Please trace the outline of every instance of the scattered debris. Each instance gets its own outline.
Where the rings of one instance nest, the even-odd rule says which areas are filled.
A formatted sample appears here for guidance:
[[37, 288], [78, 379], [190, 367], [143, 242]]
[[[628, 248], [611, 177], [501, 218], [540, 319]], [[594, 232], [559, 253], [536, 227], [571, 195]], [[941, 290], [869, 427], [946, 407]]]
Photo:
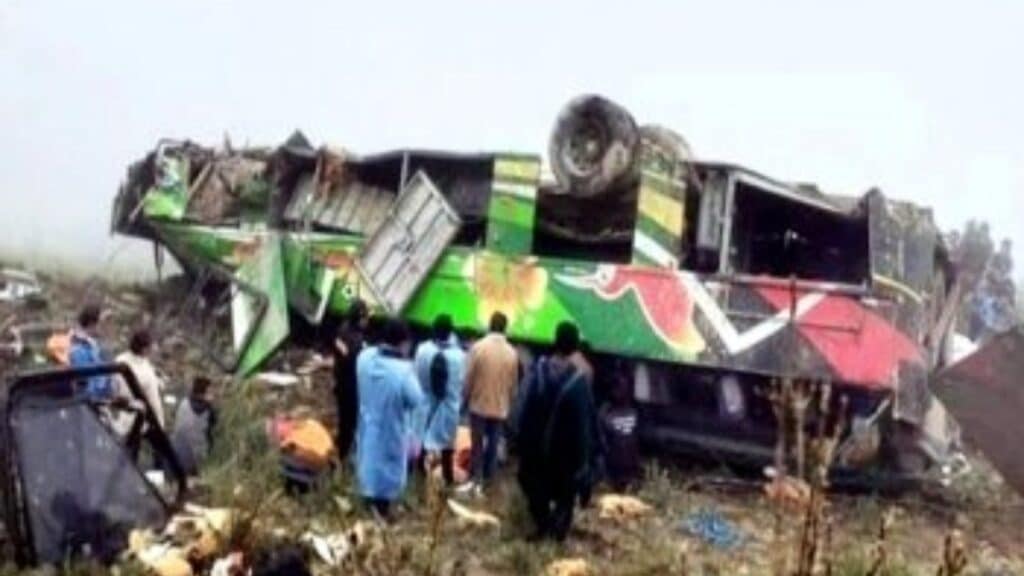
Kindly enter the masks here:
[[598, 497], [597, 504], [600, 518], [610, 520], [625, 520], [648, 514], [652, 511], [651, 506], [637, 498], [629, 495], [609, 494]]
[[0, 302], [10, 303], [15, 302], [21, 302], [42, 301], [37, 298], [42, 295], [42, 286], [37, 276], [30, 272], [13, 269], [1, 269], [0, 274]]
[[728, 520], [719, 512], [715, 510], [703, 509], [687, 517], [683, 522], [681, 527], [686, 532], [709, 543], [717, 548], [725, 550], [731, 550], [740, 547], [745, 539], [745, 535], [738, 527]]
[[164, 532], [176, 541], [180, 542], [184, 541], [190, 559], [199, 560], [210, 559], [225, 542], [232, 520], [232, 513], [229, 509], [217, 508], [208, 508], [192, 504], [186, 504], [183, 511], [172, 518]]
[[[31, 322], [15, 324], [16, 317], [11, 317], [4, 321], [3, 334], [0, 338], [0, 349], [6, 357], [15, 358], [28, 354], [32, 354], [34, 363], [39, 363], [38, 359], [44, 361], [48, 357], [60, 363], [66, 363], [66, 357], [70, 344], [70, 339], [65, 326], [48, 322]], [[59, 351], [55, 349], [51, 352], [50, 343], [56, 333], [65, 336], [61, 341], [63, 348]], [[59, 358], [52, 356], [58, 352], [62, 354]]]
[[308, 533], [302, 536], [302, 541], [309, 544], [320, 560], [325, 564], [332, 567], [340, 566], [351, 551], [351, 547], [348, 538], [343, 534], [338, 534], [327, 536], [322, 536], [312, 533]]
[[545, 571], [545, 576], [592, 576], [594, 573], [590, 565], [585, 559], [575, 558], [571, 559], [562, 559], [554, 561], [548, 565]]
[[343, 566], [355, 553], [361, 554], [382, 546], [382, 536], [379, 525], [364, 521], [359, 521], [345, 532], [328, 535], [323, 535], [312, 532], [307, 532], [301, 537], [301, 541], [309, 546], [321, 561], [328, 566], [333, 567]]
[[208, 508], [192, 505], [186, 505], [184, 510], [172, 518], [161, 532], [157, 533], [147, 529], [133, 531], [129, 537], [129, 556], [162, 576], [191, 575], [193, 565], [205, 564], [216, 556], [225, 544], [232, 517], [230, 510]]
[[328, 369], [333, 366], [333, 362], [330, 358], [313, 352], [305, 362], [296, 369], [296, 375], [307, 377], [319, 371]]
[[133, 535], [133, 543], [130, 550], [138, 562], [159, 576], [192, 576], [194, 572], [185, 555], [184, 551], [169, 544], [154, 544], [143, 538]]
[[[598, 522], [601, 497], [595, 497], [594, 512], [581, 515], [564, 554], [586, 561], [591, 573], [687, 573], [685, 569], [732, 574], [772, 573], [763, 557], [783, 548], [794, 568], [796, 560], [787, 537], [798, 538], [800, 526], [790, 525], [778, 535], [770, 534], [774, 504], [787, 500], [795, 511], [806, 501], [800, 482], [790, 477], [766, 487], [764, 482], [731, 480], [697, 491], [679, 490], [671, 474], [655, 474], [637, 488], [644, 502], [659, 502], [649, 514], [634, 522]], [[335, 545], [338, 533], [362, 516], [354, 496], [344, 488], [323, 498], [319, 491], [307, 499], [261, 498], [272, 503], [243, 508], [256, 520], [250, 536], [231, 526], [231, 540], [201, 564], [192, 564], [184, 548], [163, 535], [163, 521], [152, 529], [145, 549], [146, 566], [117, 566], [121, 573], [147, 572], [155, 575], [228, 574], [263, 576], [351, 573], [403, 575], [422, 573], [434, 507], [421, 505], [412, 494], [397, 524], [365, 548], [386, 550], [371, 561], [364, 552], [353, 553], [338, 567], [329, 566], [310, 542], [298, 542], [306, 530]], [[943, 507], [966, 519], [956, 523], [964, 532], [963, 541], [944, 549], [945, 526], [925, 527], [912, 499], [907, 520], [893, 529], [889, 543], [891, 573], [910, 565], [910, 573], [933, 573], [941, 562], [948, 573], [955, 574], [957, 549], [967, 554], [970, 573], [1016, 574], [1024, 567], [1013, 536], [1019, 532], [1019, 499], [1000, 480], [990, 465], [968, 450], [971, 474], [950, 493], [943, 492]], [[474, 526], [456, 515], [440, 496], [442, 517], [452, 515], [438, 537], [433, 575], [544, 574], [554, 549], [538, 548], [520, 540], [514, 499], [505, 502], [503, 485], [486, 499], [487, 510], [499, 511], [501, 529], [456, 529], [456, 524]], [[303, 385], [277, 391], [263, 385], [222, 388], [222, 406], [236, 405], [241, 397], [258, 399], [260, 408], [243, 420], [261, 434], [262, 418], [280, 413], [289, 426], [310, 418], [332, 429], [331, 373], [317, 369], [307, 379], [298, 368], [312, 358], [308, 350], [289, 345], [267, 370], [301, 375]], [[832, 559], [833, 574], [849, 573], [851, 555], [864, 567], [877, 555], [864, 540], [864, 522], [873, 522], [878, 509], [872, 496], [846, 496], [830, 500], [828, 522], [821, 531], [834, 545], [823, 544], [821, 558]], [[80, 288], [54, 280], [46, 293], [54, 302], [45, 312], [1, 303], [0, 330], [8, 334], [17, 326], [26, 343], [24, 360], [30, 360], [28, 352], [45, 351], [45, 338], [64, 329], [65, 311], [71, 311]], [[698, 537], [682, 537], [666, 528], [665, 511], [717, 509], [745, 535], [742, 547], [724, 553]], [[174, 404], [193, 374], [208, 373], [211, 368], [204, 357], [188, 348], [175, 323], [165, 322], [154, 363], [170, 374], [169, 404]], [[261, 469], [221, 486], [215, 477], [203, 477], [195, 500], [204, 504], [237, 506], [265, 488]], [[105, 324], [103, 340], [113, 352], [125, 344], [130, 327], [145, 323], [152, 297], [119, 299], [144, 308], [114, 310], [115, 320]], [[228, 462], [246, 462], [241, 452], [265, 454], [267, 444], [261, 436], [255, 443], [239, 443]], [[456, 448], [456, 463], [469, 456], [469, 430], [461, 429]], [[159, 475], [146, 471], [148, 483], [159, 486]], [[807, 468], [813, 470], [813, 443], [808, 451]], [[226, 427], [237, 426], [238, 418], [224, 418]], [[471, 514], [483, 510], [480, 504], [468, 504]], [[271, 478], [276, 472], [272, 465], [265, 471]], [[784, 516], [798, 520], [807, 513]], [[497, 480], [501, 483], [509, 479], [504, 473]], [[777, 489], [779, 500], [768, 495]], [[678, 527], [678, 517], [668, 525]]]
[[481, 528], [500, 528], [501, 524], [500, 519], [492, 514], [485, 512], [475, 511], [467, 507], [452, 499], [448, 499], [447, 502], [448, 507], [455, 515], [459, 524], [464, 527]]
[[217, 560], [213, 565], [210, 571], [210, 576], [242, 576], [246, 574], [243, 554], [239, 552], [235, 552]]
[[281, 372], [262, 372], [255, 377], [257, 381], [276, 388], [291, 388], [301, 383], [301, 377], [292, 374]]
[[796, 513], [805, 510], [810, 502], [811, 496], [811, 487], [805, 480], [787, 475], [778, 475], [772, 468], [765, 472], [770, 479], [763, 489], [768, 500], [781, 508]]
[[347, 515], [351, 513], [354, 508], [351, 502], [348, 498], [341, 496], [334, 496], [333, 500], [339, 512], [343, 515]]

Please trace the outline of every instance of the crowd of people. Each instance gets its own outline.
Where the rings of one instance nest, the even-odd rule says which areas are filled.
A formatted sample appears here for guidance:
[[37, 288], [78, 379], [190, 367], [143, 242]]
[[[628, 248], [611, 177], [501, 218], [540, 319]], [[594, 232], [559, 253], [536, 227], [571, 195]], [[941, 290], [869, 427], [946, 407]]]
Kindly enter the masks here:
[[[385, 519], [393, 519], [395, 504], [405, 492], [409, 475], [438, 468], [445, 487], [457, 495], [477, 498], [489, 490], [499, 466], [499, 455], [514, 445], [518, 469], [516, 476], [536, 525], [536, 538], [565, 539], [577, 504], [586, 506], [597, 478], [602, 475], [619, 491], [639, 475], [635, 435], [636, 415], [623, 377], [611, 376], [611, 403], [598, 412], [594, 391], [595, 370], [583, 351], [578, 327], [568, 321], [557, 326], [550, 352], [527, 363], [507, 338], [508, 318], [498, 311], [490, 320], [487, 333], [466, 348], [449, 314], [436, 316], [428, 335], [415, 346], [407, 325], [398, 318], [373, 315], [362, 301], [354, 301], [331, 343], [337, 420], [336, 450], [341, 462], [354, 465], [358, 493], [373, 512]], [[139, 390], [132, 392], [124, 378], [116, 375], [90, 376], [79, 383], [81, 393], [97, 404], [112, 430], [127, 440], [133, 458], [139, 458], [138, 440], [147, 426], [167, 427], [163, 401], [165, 383], [150, 360], [154, 341], [145, 329], [132, 334], [127, 349], [113, 359], [131, 371]], [[165, 430], [184, 473], [196, 475], [211, 449], [217, 417], [209, 380], [199, 376], [176, 408], [171, 430]], [[86, 305], [64, 343], [63, 362], [72, 367], [90, 367], [111, 360], [98, 335], [100, 308]], [[456, 483], [456, 445], [460, 426], [468, 426], [470, 439], [469, 465]], [[150, 418], [136, 418], [148, 405]]]
[[[565, 539], [577, 504], [586, 505], [598, 476], [604, 474], [616, 489], [624, 489], [639, 473], [635, 436], [636, 416], [622, 378], [612, 379], [612, 402], [599, 412], [594, 395], [594, 369], [582, 351], [578, 327], [567, 322], [557, 326], [551, 353], [526, 364], [506, 336], [508, 318], [498, 311], [490, 320], [488, 332], [465, 349], [448, 314], [436, 316], [429, 335], [411, 350], [411, 335], [402, 320], [369, 315], [366, 305], [355, 302], [333, 343], [337, 408], [337, 442], [340, 456], [354, 459], [359, 494], [370, 508], [387, 519], [405, 490], [410, 471], [426, 471], [438, 463], [444, 483], [458, 495], [482, 495], [490, 488], [497, 470], [501, 446], [514, 444], [518, 463], [517, 479], [535, 523], [537, 538]], [[454, 457], [458, 427], [468, 422], [471, 437], [469, 479], [456, 486]]]
[[[165, 381], [152, 362], [153, 338], [147, 329], [139, 329], [132, 333], [126, 350], [114, 357], [102, 343], [98, 330], [102, 312], [99, 306], [90, 303], [80, 310], [75, 327], [66, 334], [55, 335], [48, 344], [49, 352], [57, 362], [72, 368], [85, 368], [112, 363], [120, 364], [130, 371], [138, 388], [139, 395], [134, 394], [126, 380], [117, 374], [104, 374], [89, 377], [79, 384], [81, 394], [98, 407], [101, 415], [113, 432], [123, 439], [133, 458], [138, 460], [142, 436], [149, 426], [157, 426], [166, 433], [179, 463], [186, 474], [195, 475], [209, 454], [217, 421], [217, 410], [213, 402], [211, 381], [202, 375], [196, 377], [187, 396], [180, 400], [174, 413], [173, 427], [168, 430], [164, 407]], [[153, 468], [162, 469], [166, 464], [158, 454], [153, 454]]]

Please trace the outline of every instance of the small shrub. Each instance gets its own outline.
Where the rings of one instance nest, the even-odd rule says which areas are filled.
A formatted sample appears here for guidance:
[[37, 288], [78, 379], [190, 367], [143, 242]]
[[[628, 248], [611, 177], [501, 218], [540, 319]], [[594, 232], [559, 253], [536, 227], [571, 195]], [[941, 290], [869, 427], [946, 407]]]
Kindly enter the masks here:
[[660, 465], [655, 459], [645, 466], [644, 481], [640, 491], [642, 496], [658, 508], [663, 508], [672, 502], [674, 494], [676, 494], [679, 488], [673, 482], [668, 470]]
[[891, 560], [883, 567], [872, 573], [874, 561], [868, 554], [862, 551], [856, 551], [844, 554], [837, 558], [833, 566], [833, 575], [838, 576], [914, 576], [914, 571], [905, 563], [901, 561]]

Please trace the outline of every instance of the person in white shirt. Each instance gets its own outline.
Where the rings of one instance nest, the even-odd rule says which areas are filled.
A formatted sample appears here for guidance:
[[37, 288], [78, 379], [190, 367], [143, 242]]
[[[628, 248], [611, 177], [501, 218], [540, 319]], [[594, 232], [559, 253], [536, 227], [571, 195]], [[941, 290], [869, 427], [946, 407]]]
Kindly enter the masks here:
[[[132, 334], [129, 346], [129, 350], [117, 356], [116, 362], [127, 366], [132, 371], [146, 401], [154, 413], [157, 422], [161, 428], [165, 428], [165, 417], [162, 399], [164, 384], [148, 356], [152, 348], [152, 338], [148, 331], [141, 329]], [[127, 400], [133, 400], [132, 395], [125, 382], [121, 382], [117, 395]]]

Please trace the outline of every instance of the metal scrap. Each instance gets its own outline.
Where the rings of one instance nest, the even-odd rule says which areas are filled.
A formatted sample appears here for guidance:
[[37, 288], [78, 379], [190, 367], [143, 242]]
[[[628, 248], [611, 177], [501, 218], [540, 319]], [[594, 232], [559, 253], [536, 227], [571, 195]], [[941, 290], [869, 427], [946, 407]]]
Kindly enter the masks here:
[[473, 510], [465, 506], [454, 500], [450, 499], [447, 502], [448, 507], [456, 517], [460, 525], [465, 527], [482, 528], [500, 528], [500, 520], [492, 514]]
[[265, 197], [269, 190], [269, 185], [264, 179], [267, 164], [265, 160], [251, 158], [239, 155], [220, 157], [205, 165], [199, 174], [189, 187], [187, 211], [187, 215], [201, 222], [208, 223], [215, 223], [239, 217], [243, 205], [247, 203], [256, 204], [266, 201]]
[[1024, 372], [1024, 327], [1017, 328], [995, 337], [973, 354], [939, 373], [932, 387], [933, 391], [962, 427], [964, 440], [981, 450], [1001, 474], [1009, 485], [1019, 493], [1024, 494], [1024, 455], [1019, 448], [1019, 439], [1024, 437], [1024, 388], [1021, 384], [1021, 376]]
[[360, 521], [344, 532], [327, 535], [318, 534], [311, 531], [306, 533], [301, 537], [301, 541], [309, 545], [324, 564], [333, 567], [341, 566], [357, 552], [380, 548], [382, 544], [380, 527], [372, 523]]
[[43, 290], [41, 283], [36, 275], [26, 271], [7, 268], [0, 270], [0, 302], [12, 303], [29, 301], [41, 295]]

